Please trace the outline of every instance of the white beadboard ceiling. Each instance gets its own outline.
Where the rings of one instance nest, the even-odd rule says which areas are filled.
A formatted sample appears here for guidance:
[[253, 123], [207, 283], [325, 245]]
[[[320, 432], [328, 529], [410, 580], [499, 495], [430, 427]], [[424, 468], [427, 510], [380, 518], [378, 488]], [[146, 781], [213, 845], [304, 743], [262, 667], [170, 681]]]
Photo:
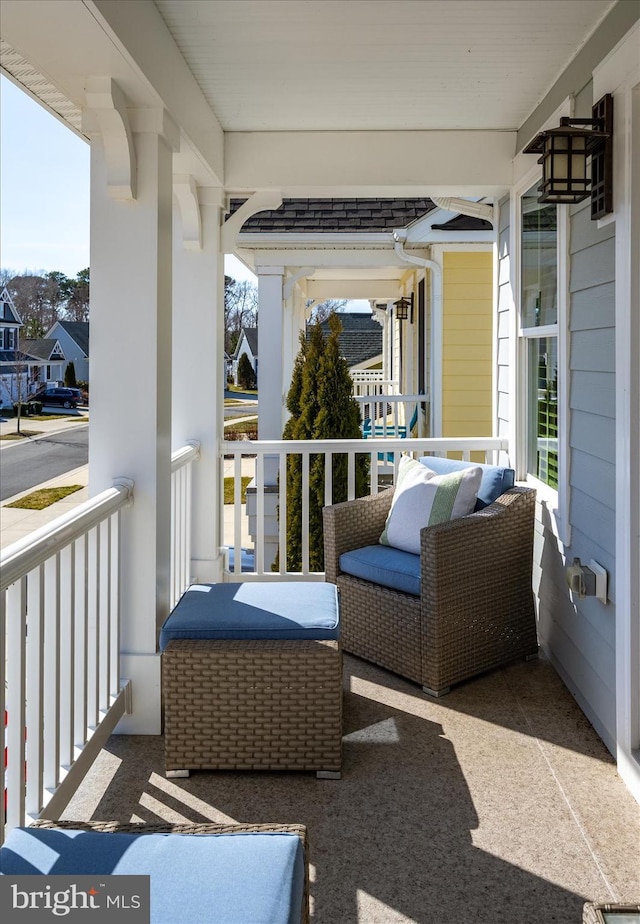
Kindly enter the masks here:
[[513, 130], [521, 126], [614, 4], [616, 0], [154, 0], [224, 131], [497, 129]]

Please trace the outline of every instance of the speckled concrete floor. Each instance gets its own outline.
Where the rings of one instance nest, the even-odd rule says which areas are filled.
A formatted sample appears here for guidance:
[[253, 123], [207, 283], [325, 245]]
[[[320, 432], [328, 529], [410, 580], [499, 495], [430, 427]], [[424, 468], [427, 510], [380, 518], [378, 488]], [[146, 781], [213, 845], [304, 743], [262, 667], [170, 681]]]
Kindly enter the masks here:
[[638, 901], [640, 897], [640, 809], [618, 778], [613, 760], [547, 661], [520, 663], [464, 684], [439, 701], [428, 698], [416, 686], [348, 655], [345, 659], [344, 767], [341, 781], [318, 781], [312, 773], [197, 772], [184, 781], [164, 779], [162, 737], [112, 737], [63, 817], [76, 819], [165, 820], [305, 823], [310, 836], [312, 921], [324, 924], [581, 924], [583, 901]]

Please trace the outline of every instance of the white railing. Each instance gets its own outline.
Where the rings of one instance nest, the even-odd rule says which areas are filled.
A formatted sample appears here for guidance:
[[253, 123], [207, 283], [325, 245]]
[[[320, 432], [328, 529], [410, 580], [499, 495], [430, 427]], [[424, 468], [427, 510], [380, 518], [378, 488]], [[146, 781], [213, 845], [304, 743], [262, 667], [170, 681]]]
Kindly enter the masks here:
[[398, 381], [383, 378], [383, 373], [380, 371], [351, 371], [350, 373], [353, 382], [352, 393], [355, 397], [362, 396], [389, 395], [396, 394], [399, 390], [399, 385]]
[[196, 441], [191, 441], [171, 455], [171, 551], [170, 580], [170, 607], [174, 607], [190, 582], [191, 554], [192, 471], [192, 465], [199, 457], [200, 444]]
[[[220, 454], [233, 459], [233, 474], [235, 485], [232, 535], [224, 538], [233, 551], [233, 566], [226, 574], [226, 580], [305, 579], [323, 579], [324, 573], [310, 570], [309, 528], [311, 511], [310, 490], [310, 475], [312, 460], [320, 456], [324, 457], [324, 505], [334, 503], [331, 462], [334, 456], [347, 455], [347, 500], [356, 497], [356, 456], [365, 456], [368, 461], [368, 480], [364, 493], [377, 493], [379, 489], [394, 482], [401, 453], [445, 455], [452, 454], [465, 460], [478, 457], [487, 462], [497, 462], [498, 453], [507, 451], [507, 441], [499, 438], [463, 438], [409, 439], [393, 439], [305, 441], [222, 441]], [[286, 571], [287, 553], [287, 499], [286, 482], [287, 460], [297, 456], [300, 461], [301, 492], [300, 515], [301, 571]], [[253, 563], [253, 570], [242, 570], [243, 556], [243, 520], [248, 515], [254, 548], [250, 550]], [[248, 492], [246, 506], [241, 501], [241, 476], [249, 464], [253, 472], [251, 503]], [[277, 554], [278, 570], [273, 570]], [[221, 520], [221, 536], [225, 528]]]
[[[129, 711], [129, 683], [121, 683], [119, 624], [119, 525], [121, 509], [133, 501], [133, 484], [124, 480], [3, 550], [0, 556], [0, 624], [2, 643], [0, 662], [0, 702], [5, 718], [6, 769], [2, 769], [6, 829], [12, 828], [38, 816], [45, 806], [54, 818], [67, 803], [90, 764], [122, 715]], [[0, 823], [0, 840], [5, 828]]]
[[422, 437], [427, 436], [428, 428], [430, 399], [428, 395], [395, 395], [382, 396], [356, 396], [355, 399], [359, 406], [363, 436], [367, 439], [374, 437], [379, 438], [407, 437], [411, 436]]

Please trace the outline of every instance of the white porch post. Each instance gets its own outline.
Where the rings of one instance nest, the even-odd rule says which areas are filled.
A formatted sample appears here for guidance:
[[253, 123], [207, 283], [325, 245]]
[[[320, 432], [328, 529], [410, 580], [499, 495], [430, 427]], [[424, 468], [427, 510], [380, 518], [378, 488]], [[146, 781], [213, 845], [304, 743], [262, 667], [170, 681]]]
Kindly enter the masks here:
[[259, 395], [258, 409], [259, 413], [259, 439], [270, 440], [281, 440], [283, 424], [283, 398], [284, 322], [283, 283], [285, 268], [281, 266], [257, 267], [259, 303], [258, 313]]
[[116, 102], [109, 110], [108, 85], [99, 77], [101, 93], [88, 98], [89, 107], [95, 109], [91, 145], [91, 411], [89, 454], [89, 488], [92, 496], [104, 489], [119, 475], [135, 481], [134, 505], [122, 516], [120, 578], [122, 676], [132, 680], [133, 712], [119, 723], [118, 732], [156, 734], [161, 731], [160, 659], [157, 653], [157, 628], [169, 611], [170, 522], [171, 335], [172, 249], [172, 150], [178, 135], [167, 114], [154, 110], [132, 112]]
[[[278, 440], [282, 438], [283, 420], [283, 371], [285, 363], [285, 351], [284, 296], [283, 287], [285, 268], [281, 266], [257, 267], [259, 301], [258, 316], [258, 437], [263, 440]], [[270, 459], [267, 455], [264, 466], [264, 566], [267, 571], [275, 560], [278, 549], [278, 517], [277, 458]], [[247, 492], [247, 512], [249, 519], [249, 530], [255, 542], [257, 531], [256, 519], [257, 505], [255, 482], [249, 485]]]
[[[195, 189], [195, 184], [184, 184], [184, 178], [175, 178], [184, 188], [191, 188], [192, 200], [189, 204], [189, 193], [178, 195], [182, 213], [176, 215], [174, 262], [172, 449], [177, 449], [194, 439], [200, 443], [200, 458], [193, 467], [192, 484], [191, 581], [214, 582], [221, 580], [223, 563], [219, 556], [220, 536], [218, 439], [223, 437], [223, 403], [221, 391], [224, 387], [224, 271], [220, 240], [221, 212], [224, 200], [222, 189], [215, 187]], [[199, 216], [200, 234], [196, 236], [188, 216]]]

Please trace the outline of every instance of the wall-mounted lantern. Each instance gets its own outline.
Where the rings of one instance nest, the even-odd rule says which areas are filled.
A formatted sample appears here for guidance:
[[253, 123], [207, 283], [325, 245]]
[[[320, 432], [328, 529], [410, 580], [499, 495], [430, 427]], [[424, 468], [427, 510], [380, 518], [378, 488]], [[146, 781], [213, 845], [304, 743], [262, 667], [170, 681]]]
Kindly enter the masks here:
[[[574, 204], [591, 196], [591, 219], [595, 220], [613, 211], [613, 96], [607, 94], [592, 107], [592, 119], [561, 118], [559, 127], [540, 132], [524, 149], [524, 153], [541, 155], [539, 162], [543, 168], [543, 181], [539, 189], [539, 202], [562, 204]], [[590, 176], [587, 170], [587, 161], [591, 158]]]
[[396, 319], [402, 321], [409, 319], [409, 309], [411, 309], [411, 322], [413, 319], [413, 293], [411, 293], [411, 297], [409, 298], [403, 296], [398, 300], [394, 302], [394, 314]]

